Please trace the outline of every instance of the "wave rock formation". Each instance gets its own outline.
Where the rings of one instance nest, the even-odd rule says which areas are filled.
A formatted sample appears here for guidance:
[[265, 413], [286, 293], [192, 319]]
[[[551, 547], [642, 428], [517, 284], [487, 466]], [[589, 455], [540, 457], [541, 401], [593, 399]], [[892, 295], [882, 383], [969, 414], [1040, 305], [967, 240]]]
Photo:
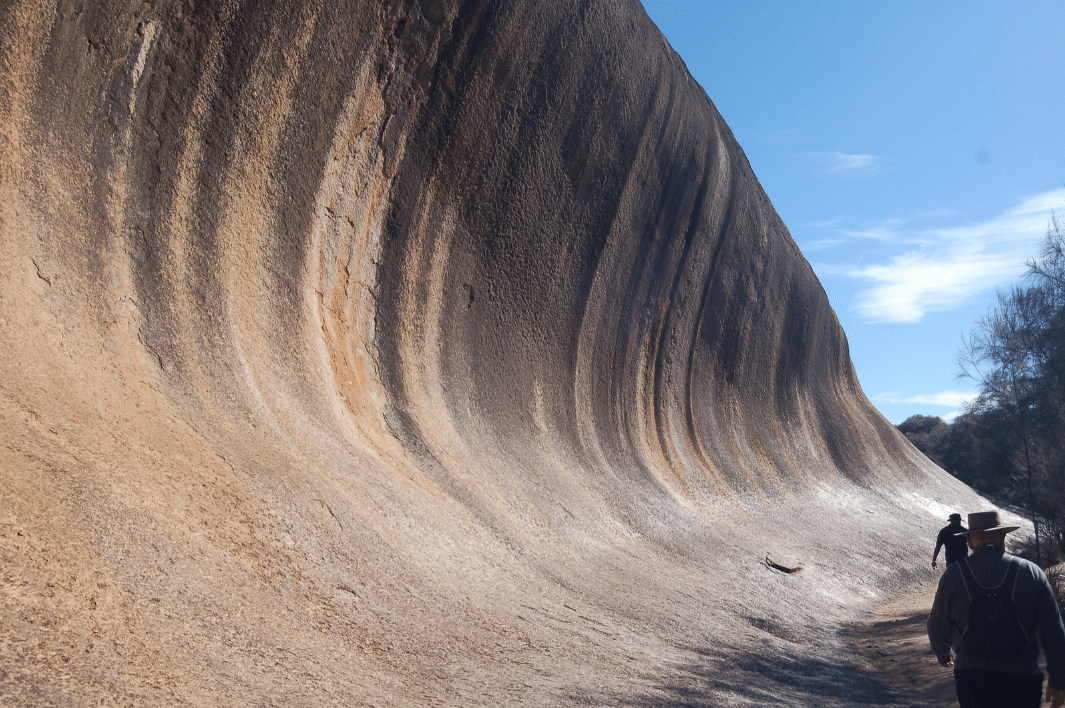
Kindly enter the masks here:
[[844, 626], [909, 582], [928, 580], [927, 558], [938, 517], [975, 497], [921, 457], [870, 405], [859, 387], [837, 317], [722, 118], [635, 0], [92, 1], [11, 0], [0, 7], [0, 703], [16, 705], [324, 705], [367, 706], [890, 704], [890, 694], [851, 659]]

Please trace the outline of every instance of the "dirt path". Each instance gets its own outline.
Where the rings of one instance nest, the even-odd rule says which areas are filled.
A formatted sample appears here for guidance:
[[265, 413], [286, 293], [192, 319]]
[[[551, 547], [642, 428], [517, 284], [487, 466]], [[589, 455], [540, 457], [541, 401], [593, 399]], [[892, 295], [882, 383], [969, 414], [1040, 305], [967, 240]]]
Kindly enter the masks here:
[[901, 597], [884, 606], [871, 621], [857, 628], [856, 635], [861, 650], [875, 672], [895, 689], [933, 708], [951, 708], [957, 706], [954, 679], [951, 670], [940, 666], [929, 646], [926, 631], [926, 620], [935, 594], [935, 585], [928, 585]]

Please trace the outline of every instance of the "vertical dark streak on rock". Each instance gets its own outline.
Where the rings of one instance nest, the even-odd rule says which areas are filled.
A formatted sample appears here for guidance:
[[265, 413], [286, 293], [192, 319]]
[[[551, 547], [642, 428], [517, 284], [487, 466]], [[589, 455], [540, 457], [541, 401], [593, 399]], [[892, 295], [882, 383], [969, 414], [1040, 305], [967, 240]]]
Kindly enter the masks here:
[[[684, 407], [683, 413], [692, 445], [696, 448], [711, 469], [722, 470], [722, 460], [714, 460], [714, 456], [707, 447], [707, 441], [698, 429], [693, 401], [694, 389], [696, 385], [706, 388], [718, 382], [708, 381], [694, 382], [696, 357], [701, 353], [700, 348], [703, 342], [702, 330], [706, 308], [710, 305], [712, 289], [715, 283], [722, 254], [728, 242], [729, 228], [737, 195], [736, 190], [738, 182], [735, 168], [733, 164], [734, 156], [728, 154], [729, 173], [723, 177], [728, 180], [726, 203], [720, 229], [717, 234], [713, 253], [707, 266], [705, 280], [698, 300], [696, 316], [693, 320], [694, 330], [688, 350], [683, 382], [684, 392], [682, 400]], [[716, 159], [708, 164], [705, 182], [709, 182], [711, 178], [711, 169], [716, 166]], [[719, 404], [723, 402], [727, 394], [731, 398], [731, 392], [721, 392], [718, 397]], [[718, 141], [718, 150], [724, 149]], [[718, 411], [724, 412], [723, 405]], [[715, 132], [715, 138], [720, 134]]]

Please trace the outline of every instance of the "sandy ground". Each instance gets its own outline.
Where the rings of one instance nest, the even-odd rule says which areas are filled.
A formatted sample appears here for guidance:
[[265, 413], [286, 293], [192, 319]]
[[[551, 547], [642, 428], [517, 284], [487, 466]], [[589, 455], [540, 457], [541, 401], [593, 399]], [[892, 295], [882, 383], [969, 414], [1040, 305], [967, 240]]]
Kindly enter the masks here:
[[954, 680], [951, 670], [940, 667], [930, 648], [926, 632], [926, 621], [935, 593], [935, 584], [928, 584], [900, 597], [886, 605], [867, 623], [857, 628], [856, 633], [860, 649], [874, 672], [898, 692], [933, 708], [957, 706]]

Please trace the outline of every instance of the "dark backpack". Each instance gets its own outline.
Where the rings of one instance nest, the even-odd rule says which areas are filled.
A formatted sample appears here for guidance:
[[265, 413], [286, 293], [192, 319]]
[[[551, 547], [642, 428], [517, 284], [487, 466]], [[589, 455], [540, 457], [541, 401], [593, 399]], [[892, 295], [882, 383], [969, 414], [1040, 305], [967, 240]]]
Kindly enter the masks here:
[[1013, 597], [1019, 564], [1011, 563], [1004, 580], [998, 587], [990, 590], [981, 587], [975, 580], [966, 558], [958, 562], [970, 600], [967, 622], [961, 638], [965, 654], [973, 658], [997, 661], [1008, 661], [1020, 654], [1028, 644], [1029, 638], [1017, 615]]

